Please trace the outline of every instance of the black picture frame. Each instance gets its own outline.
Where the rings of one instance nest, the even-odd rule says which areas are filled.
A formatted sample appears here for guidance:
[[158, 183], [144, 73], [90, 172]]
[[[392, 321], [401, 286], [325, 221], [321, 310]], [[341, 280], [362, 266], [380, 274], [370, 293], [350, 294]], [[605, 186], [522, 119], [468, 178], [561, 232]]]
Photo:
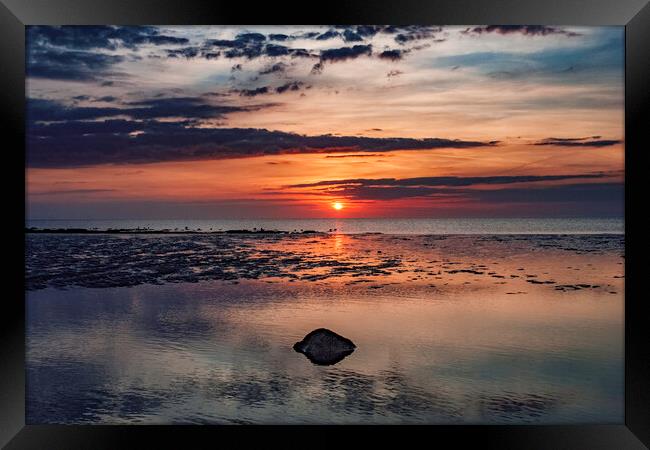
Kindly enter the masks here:
[[[468, 443], [495, 448], [550, 448], [629, 449], [650, 447], [650, 371], [648, 317], [644, 312], [643, 269], [647, 266], [643, 252], [647, 227], [643, 190], [639, 187], [647, 167], [648, 115], [650, 100], [650, 5], [647, 0], [588, 1], [580, 0], [501, 0], [389, 1], [289, 2], [259, 3], [189, 0], [0, 0], [0, 124], [4, 145], [3, 189], [8, 207], [4, 214], [6, 275], [0, 323], [0, 411], [0, 444], [9, 449], [131, 448], [137, 446], [187, 448], [199, 447], [198, 439], [211, 448], [224, 443], [225, 438], [236, 438], [241, 446], [252, 439], [263, 439], [263, 446], [276, 439], [299, 445], [336, 445], [342, 433], [357, 432], [388, 445], [409, 443], [416, 437], [436, 447], [442, 442], [453, 443], [454, 447]], [[625, 226], [626, 240], [625, 259], [625, 423], [620, 425], [481, 426], [355, 427], [330, 427], [325, 434], [316, 427], [110, 426], [51, 426], [25, 425], [25, 394], [24, 227], [25, 223], [24, 118], [25, 82], [24, 25], [87, 24], [156, 25], [213, 24], [328, 24], [428, 24], [453, 25], [491, 24], [592, 25], [624, 25], [626, 30], [625, 89]]]

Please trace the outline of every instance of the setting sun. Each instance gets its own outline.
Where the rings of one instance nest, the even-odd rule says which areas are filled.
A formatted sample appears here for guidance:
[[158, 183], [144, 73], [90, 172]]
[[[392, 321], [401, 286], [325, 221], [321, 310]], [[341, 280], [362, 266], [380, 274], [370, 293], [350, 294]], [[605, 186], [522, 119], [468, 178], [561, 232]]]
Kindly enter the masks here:
[[340, 210], [344, 208], [344, 205], [340, 202], [334, 202], [332, 205], [332, 207], [336, 210]]

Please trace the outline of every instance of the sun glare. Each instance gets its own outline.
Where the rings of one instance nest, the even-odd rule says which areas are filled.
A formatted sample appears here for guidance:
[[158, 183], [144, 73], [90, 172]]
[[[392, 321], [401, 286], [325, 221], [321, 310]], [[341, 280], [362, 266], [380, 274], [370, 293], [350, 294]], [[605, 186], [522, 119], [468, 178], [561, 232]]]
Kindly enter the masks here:
[[332, 207], [336, 210], [340, 210], [344, 208], [344, 205], [340, 202], [334, 202], [332, 205]]

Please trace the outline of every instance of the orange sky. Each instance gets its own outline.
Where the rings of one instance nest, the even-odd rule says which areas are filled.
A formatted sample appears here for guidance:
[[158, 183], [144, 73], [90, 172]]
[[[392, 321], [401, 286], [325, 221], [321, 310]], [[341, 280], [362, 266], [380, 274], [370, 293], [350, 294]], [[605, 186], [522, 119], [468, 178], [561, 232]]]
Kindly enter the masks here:
[[[169, 49], [153, 46], [85, 49], [81, 42], [63, 45], [44, 31], [43, 41], [33, 40], [32, 76], [27, 79], [28, 102], [44, 101], [49, 115], [33, 121], [40, 127], [28, 143], [27, 194], [28, 216], [35, 218], [120, 218], [156, 215], [211, 217], [417, 217], [544, 214], [553, 215], [616, 215], [622, 212], [622, 199], [616, 201], [624, 170], [622, 65], [616, 64], [622, 53], [622, 31], [613, 27], [564, 29], [537, 36], [532, 31], [467, 34], [466, 27], [445, 27], [403, 44], [394, 33], [380, 31], [353, 43], [304, 37], [309, 30], [323, 34], [329, 27], [239, 29], [215, 27], [161, 28], [158, 33], [182, 38], [198, 47], [210, 37], [224, 40], [219, 58], [162, 58], [156, 55]], [[249, 137], [236, 143], [203, 143], [199, 148], [212, 156], [187, 156], [188, 147], [164, 148], [166, 155], [158, 157], [158, 147], [112, 150], [114, 132], [102, 141], [101, 134], [72, 131], [86, 125], [113, 126], [121, 119], [134, 129], [131, 139], [149, 138], [149, 127], [193, 122], [180, 129], [258, 129], [318, 137], [356, 136], [379, 138], [369, 146], [330, 153], [331, 147], [274, 149], [272, 141], [264, 141], [266, 156], [247, 157], [242, 148], [254, 148]], [[106, 74], [61, 73], [59, 56], [48, 59], [40, 54], [58, 55], [62, 49], [115, 58]], [[393, 138], [438, 139], [478, 142], [481, 146], [462, 148], [385, 149], [382, 143]], [[243, 31], [262, 34], [269, 43], [273, 32], [293, 36], [282, 42], [290, 49], [308, 48], [311, 57], [270, 57], [271, 45], [241, 38]], [[152, 112], [160, 98], [208, 108], [231, 108], [211, 115], [189, 109], [154, 116]], [[328, 59], [326, 51], [348, 49], [367, 44], [370, 52], [337, 60]], [[222, 56], [240, 40], [250, 49], [268, 52], [254, 57]], [[484, 178], [511, 177], [502, 183], [474, 181], [443, 185], [438, 177]], [[522, 176], [568, 176], [563, 179], [516, 180]], [[141, 118], [132, 105], [146, 105], [150, 117]], [[383, 58], [381, 51], [401, 51], [399, 59]], [[331, 207], [335, 200], [345, 205], [340, 211]], [[163, 147], [176, 138], [161, 136]], [[324, 67], [319, 74], [312, 66], [320, 61]], [[402, 30], [405, 37], [425, 34]], [[109, 156], [115, 153], [126, 154], [125, 160]], [[292, 187], [330, 181], [327, 185]], [[418, 185], [412, 178], [427, 178]], [[382, 184], [377, 179], [399, 180]], [[483, 190], [501, 191], [482, 195]]]

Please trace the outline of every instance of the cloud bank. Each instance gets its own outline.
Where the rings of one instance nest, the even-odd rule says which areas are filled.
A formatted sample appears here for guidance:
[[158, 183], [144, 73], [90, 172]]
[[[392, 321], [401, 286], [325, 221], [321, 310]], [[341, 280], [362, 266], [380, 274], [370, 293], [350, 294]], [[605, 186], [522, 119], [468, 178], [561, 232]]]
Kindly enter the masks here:
[[[379, 138], [348, 136], [320, 135], [311, 136], [279, 131], [249, 128], [210, 128], [199, 126], [196, 118], [222, 118], [227, 114], [269, 107], [271, 105], [234, 106], [206, 104], [203, 99], [180, 97], [150, 99], [128, 103], [119, 107], [79, 107], [67, 106], [54, 101], [33, 99], [28, 102], [27, 159], [29, 167], [68, 167], [107, 164], [150, 163], [155, 162], [239, 158], [295, 153], [380, 152], [400, 150], [423, 150], [445, 148], [472, 148], [493, 146], [498, 143], [455, 139], [435, 138], [414, 139], [410, 138]], [[161, 119], [176, 118], [172, 121]], [[293, 85], [285, 89], [294, 89]]]

